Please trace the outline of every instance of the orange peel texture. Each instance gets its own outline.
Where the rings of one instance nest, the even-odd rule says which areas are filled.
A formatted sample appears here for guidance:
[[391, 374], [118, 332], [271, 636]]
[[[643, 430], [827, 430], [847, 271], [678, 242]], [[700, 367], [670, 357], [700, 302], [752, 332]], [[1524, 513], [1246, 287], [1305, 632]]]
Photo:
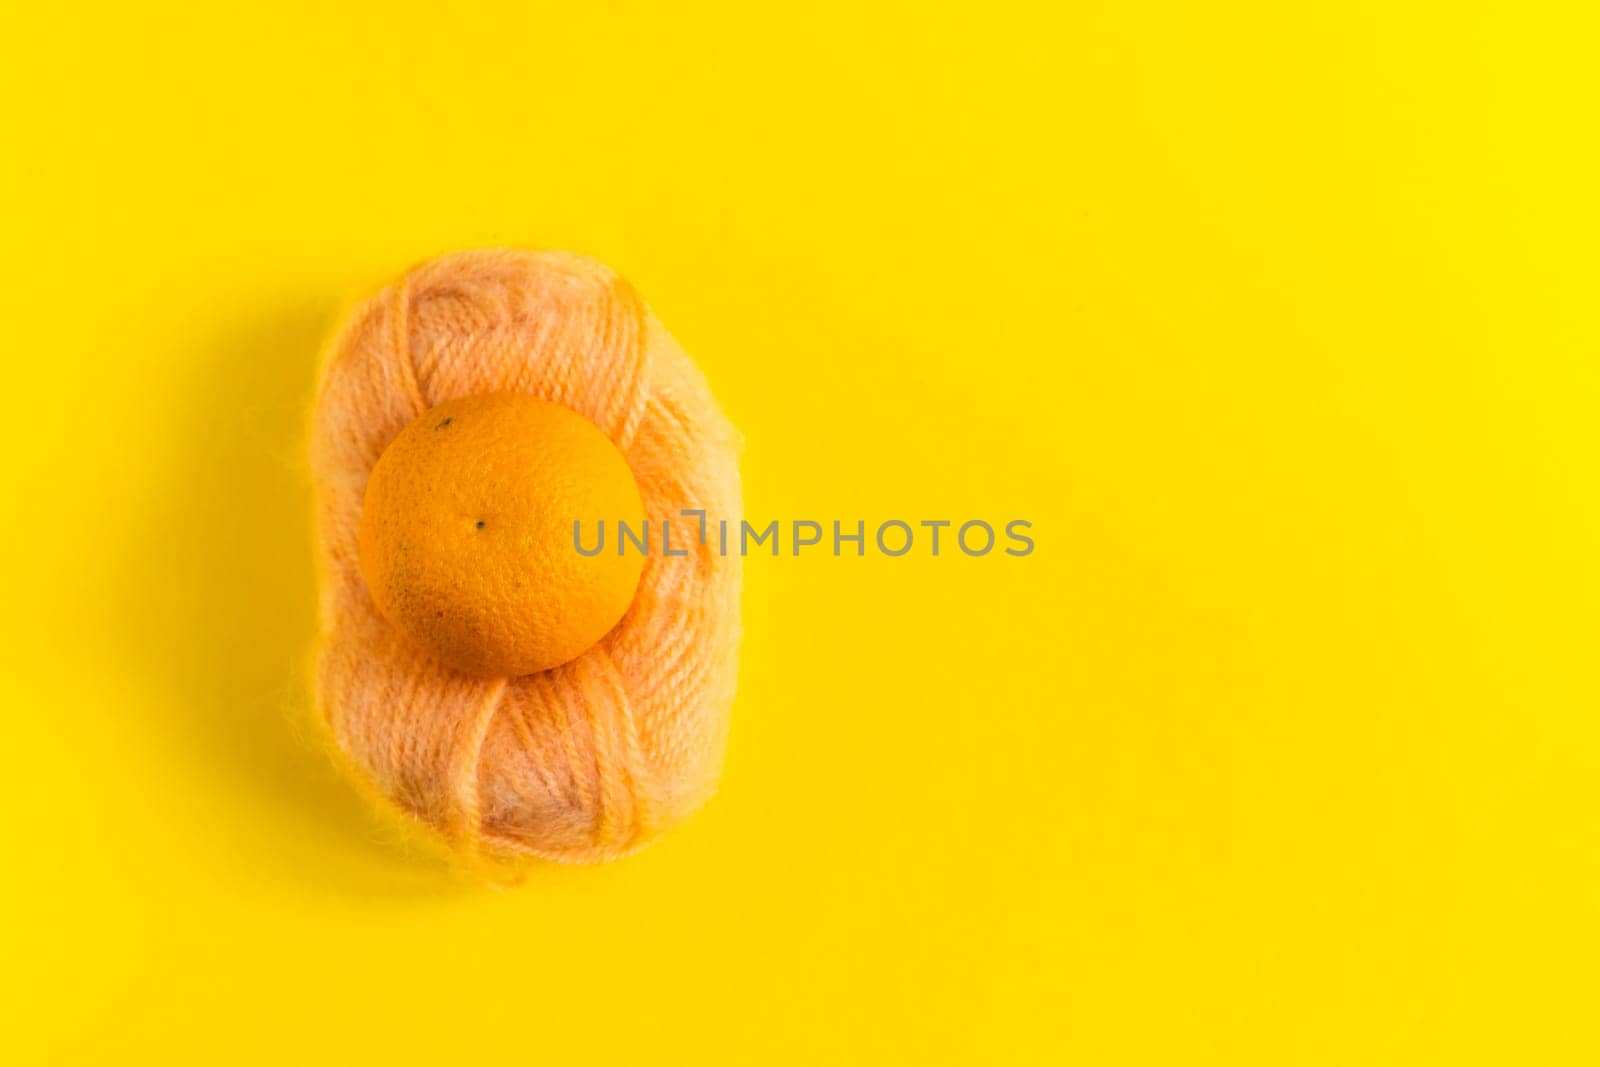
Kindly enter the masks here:
[[[566, 408], [523, 393], [495, 392], [448, 400], [421, 414], [389, 444], [370, 475], [364, 495], [359, 534], [361, 568], [375, 603], [392, 624], [457, 669], [482, 676], [517, 676], [552, 669], [588, 650], [623, 617], [636, 591], [645, 555], [605, 541], [606, 529], [644, 531], [643, 507], [636, 481], [616, 445], [590, 421]], [[577, 549], [580, 527], [591, 528], [590, 551]]]

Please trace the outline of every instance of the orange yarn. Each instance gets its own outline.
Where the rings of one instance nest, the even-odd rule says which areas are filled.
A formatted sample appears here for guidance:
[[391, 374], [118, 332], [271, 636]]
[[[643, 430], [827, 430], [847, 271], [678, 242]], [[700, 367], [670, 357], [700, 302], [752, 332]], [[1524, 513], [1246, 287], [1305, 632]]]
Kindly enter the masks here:
[[310, 449], [317, 490], [322, 632], [316, 679], [318, 705], [335, 742], [358, 774], [395, 805], [440, 831], [460, 854], [472, 860], [527, 856], [599, 862], [632, 852], [693, 812], [714, 790], [719, 774], [737, 667], [740, 560], [689, 539], [687, 556], [650, 556], [633, 603], [620, 623], [588, 652], [550, 671], [513, 678], [480, 679], [453, 671], [397, 632], [378, 612], [361, 577], [357, 538], [362, 497], [369, 473], [386, 446], [416, 415], [446, 399], [498, 390], [524, 391], [588, 416], [619, 446], [638, 482], [648, 521], [684, 523], [681, 509], [703, 509], [713, 517], [741, 514], [736, 433], [720, 411], [699, 371], [626, 282], [595, 261], [568, 254], [497, 250], [453, 254], [420, 266], [357, 310], [332, 344], [323, 373]]

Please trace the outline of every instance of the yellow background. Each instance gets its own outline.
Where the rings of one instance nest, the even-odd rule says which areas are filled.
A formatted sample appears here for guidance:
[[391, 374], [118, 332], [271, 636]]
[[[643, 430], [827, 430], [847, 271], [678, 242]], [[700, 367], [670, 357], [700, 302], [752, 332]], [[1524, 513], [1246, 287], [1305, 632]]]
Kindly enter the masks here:
[[[1596, 437], [1600, 189], [1593, 4], [1127, 2], [1095, 4], [497, 5], [20, 4], [3, 32], [5, 305], [3, 921], [0, 1059], [15, 1063], [561, 1063], [1588, 1064], [1600, 1060]], [[305, 735], [304, 653], [315, 623], [301, 431], [319, 343], [349, 303], [414, 261], [451, 248], [506, 243], [577, 248], [618, 265], [700, 361], [748, 440], [744, 469], [751, 518], [1033, 520], [1034, 556], [752, 559], [743, 673], [723, 792], [696, 820], [641, 856], [602, 869], [541, 869], [518, 891], [481, 890], [368, 813]]]

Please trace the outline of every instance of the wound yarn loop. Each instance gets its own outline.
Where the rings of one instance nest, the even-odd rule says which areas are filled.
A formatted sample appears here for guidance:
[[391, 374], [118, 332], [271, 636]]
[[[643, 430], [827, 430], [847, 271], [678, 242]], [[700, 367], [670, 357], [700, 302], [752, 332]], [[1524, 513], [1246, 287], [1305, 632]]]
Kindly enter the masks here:
[[354, 311], [326, 353], [309, 451], [316, 490], [321, 631], [315, 681], [317, 704], [332, 739], [358, 777], [395, 806], [439, 831], [466, 860], [486, 863], [523, 856], [582, 862], [608, 860], [636, 850], [697, 809], [716, 788], [735, 685], [739, 631], [739, 560], [689, 539], [686, 555], [649, 555], [633, 602], [619, 624], [588, 651], [558, 668], [520, 677], [484, 679], [457, 673], [399, 633], [381, 616], [361, 578], [357, 533], [367, 477], [390, 441], [421, 412], [452, 398], [502, 390], [520, 391], [569, 407], [593, 421], [618, 446], [638, 482], [647, 520], [654, 525], [692, 508], [722, 515], [741, 514], [737, 433], [722, 413], [699, 370], [625, 281], [594, 260], [566, 253], [490, 250], [452, 254], [419, 266]]

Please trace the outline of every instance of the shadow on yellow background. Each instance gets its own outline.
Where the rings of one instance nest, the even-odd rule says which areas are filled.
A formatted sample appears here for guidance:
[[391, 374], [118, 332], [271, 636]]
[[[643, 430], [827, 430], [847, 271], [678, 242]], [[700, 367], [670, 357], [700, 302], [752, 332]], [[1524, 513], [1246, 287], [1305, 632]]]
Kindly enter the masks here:
[[128, 579], [116, 592], [122, 668], [131, 684], [151, 692], [150, 707], [169, 717], [145, 725], [176, 748], [158, 765], [204, 776], [194, 787], [197, 798], [223, 791], [232, 806], [260, 809], [251, 822], [275, 827], [272, 835], [213, 834], [221, 862], [266, 882], [283, 880], [363, 894], [436, 892], [454, 883], [435, 862], [415, 856], [402, 831], [380, 821], [339, 773], [315, 726], [307, 688], [316, 624], [309, 485], [304, 448], [321, 347], [334, 322], [331, 300], [309, 299], [264, 315], [253, 311], [201, 350], [181, 357], [195, 376], [161, 432], [176, 444], [147, 528], [123, 547], [129, 552], [113, 570]]

